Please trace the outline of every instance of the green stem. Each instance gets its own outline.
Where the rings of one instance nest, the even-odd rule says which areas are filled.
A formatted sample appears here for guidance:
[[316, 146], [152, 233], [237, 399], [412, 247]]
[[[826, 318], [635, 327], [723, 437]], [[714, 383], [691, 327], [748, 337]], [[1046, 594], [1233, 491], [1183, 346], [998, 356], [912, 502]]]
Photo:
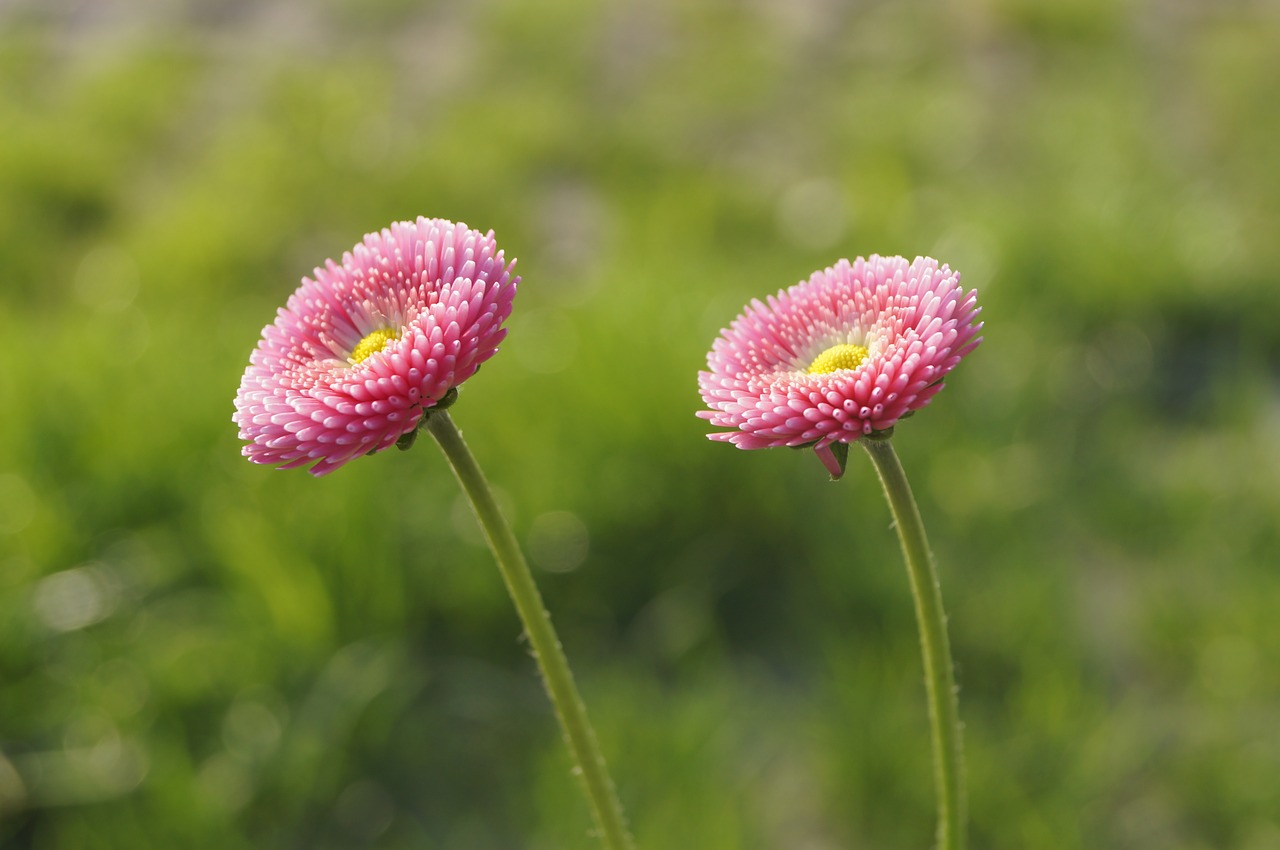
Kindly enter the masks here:
[[921, 642], [932, 739], [936, 790], [938, 801], [937, 845], [940, 850], [962, 850], [965, 843], [966, 804], [963, 773], [962, 732], [959, 719], [953, 670], [939, 583], [922, 521], [905, 474], [889, 439], [864, 439], [859, 441], [867, 451], [877, 471], [893, 516], [910, 579]]
[[581, 778], [604, 846], [610, 850], [633, 850], [634, 843], [628, 831], [620, 802], [573, 678], [567, 659], [515, 537], [500, 511], [485, 477], [447, 411], [438, 409], [428, 415], [426, 426], [443, 451], [479, 520], [523, 625], [563, 731], [564, 736]]

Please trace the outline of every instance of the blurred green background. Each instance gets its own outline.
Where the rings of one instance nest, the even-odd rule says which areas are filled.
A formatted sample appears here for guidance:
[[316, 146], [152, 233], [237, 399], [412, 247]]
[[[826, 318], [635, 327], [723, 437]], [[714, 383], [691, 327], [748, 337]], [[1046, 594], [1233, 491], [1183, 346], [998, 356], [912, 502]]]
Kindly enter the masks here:
[[261, 328], [310, 269], [391, 221], [427, 214], [492, 229], [524, 278], [506, 345], [465, 390], [454, 411], [534, 562], [643, 848], [926, 848], [934, 830], [925, 702], [908, 586], [871, 465], [855, 451], [845, 480], [832, 485], [811, 452], [740, 452], [705, 440], [695, 377], [713, 338], [743, 306], [847, 255], [927, 253], [955, 266], [980, 293], [987, 340], [896, 438], [937, 552], [961, 686], [975, 848], [1280, 848], [1280, 8], [1273, 2], [962, 0], [840, 3], [834, 0], [359, 2], [0, 2], [0, 334], [19, 353], [0, 376], [0, 847], [15, 848], [588, 848], [590, 822], [502, 584], [442, 458], [431, 443], [358, 461], [323, 480], [247, 464], [230, 420], [233, 394]]

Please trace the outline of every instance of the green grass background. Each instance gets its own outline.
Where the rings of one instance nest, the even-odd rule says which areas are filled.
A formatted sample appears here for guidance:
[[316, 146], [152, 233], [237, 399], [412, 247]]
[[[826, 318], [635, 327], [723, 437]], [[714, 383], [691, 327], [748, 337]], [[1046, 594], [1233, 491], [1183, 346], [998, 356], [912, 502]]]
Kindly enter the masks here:
[[920, 662], [905, 575], [871, 466], [855, 451], [845, 480], [832, 485], [810, 452], [740, 452], [705, 440], [695, 376], [715, 335], [743, 306], [847, 255], [927, 253], [958, 268], [983, 303], [986, 341], [896, 438], [937, 553], [961, 688], [975, 848], [1280, 848], [1280, 13], [1274, 3], [1080, 0], [517, 2], [11, 2], [0, 5], [0, 336], [10, 354], [0, 377], [0, 843], [13, 848], [587, 848], [590, 821], [498, 575], [434, 445], [362, 459], [324, 480], [254, 466], [240, 458], [231, 401], [258, 334], [305, 273], [387, 223], [425, 213], [492, 229], [524, 278], [504, 350], [465, 388], [454, 413], [530, 551], [642, 846], [651, 850], [926, 848], [933, 838], [932, 786]]

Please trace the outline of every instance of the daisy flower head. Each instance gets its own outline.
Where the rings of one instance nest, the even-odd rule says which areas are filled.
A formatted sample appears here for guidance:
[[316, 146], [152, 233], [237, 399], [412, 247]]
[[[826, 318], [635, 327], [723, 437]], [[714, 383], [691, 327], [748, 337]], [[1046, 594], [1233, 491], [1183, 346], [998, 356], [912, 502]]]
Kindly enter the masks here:
[[729, 429], [707, 435], [743, 449], [813, 446], [833, 477], [839, 478], [843, 465], [832, 456], [832, 447], [842, 448], [865, 436], [887, 436], [899, 420], [926, 406], [942, 387], [942, 379], [981, 342], [976, 291], [963, 291], [958, 273], [930, 258], [872, 257], [840, 262], [762, 302], [754, 299], [712, 345], [706, 370], [699, 373], [699, 391], [708, 408], [697, 413], [715, 427]]
[[450, 221], [421, 217], [369, 234], [337, 263], [330, 259], [301, 284], [266, 328], [241, 381], [232, 418], [246, 444], [241, 451], [250, 461], [287, 468], [310, 465], [313, 476], [325, 475], [359, 456], [384, 449], [413, 434], [427, 412], [477, 371], [503, 340], [518, 282], [493, 236]]

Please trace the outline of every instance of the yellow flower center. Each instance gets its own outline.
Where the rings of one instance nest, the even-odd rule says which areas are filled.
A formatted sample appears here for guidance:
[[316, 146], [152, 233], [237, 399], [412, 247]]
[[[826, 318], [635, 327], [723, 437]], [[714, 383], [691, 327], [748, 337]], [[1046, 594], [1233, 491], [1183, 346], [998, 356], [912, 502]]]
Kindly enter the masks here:
[[825, 374], [844, 369], [853, 369], [860, 365], [870, 354], [864, 346], [849, 344], [838, 344], [825, 350], [815, 358], [808, 368], [808, 375]]
[[357, 364], [364, 361], [370, 356], [382, 350], [387, 343], [398, 338], [397, 332], [384, 328], [372, 332], [364, 337], [353, 350], [351, 356], [351, 361]]

